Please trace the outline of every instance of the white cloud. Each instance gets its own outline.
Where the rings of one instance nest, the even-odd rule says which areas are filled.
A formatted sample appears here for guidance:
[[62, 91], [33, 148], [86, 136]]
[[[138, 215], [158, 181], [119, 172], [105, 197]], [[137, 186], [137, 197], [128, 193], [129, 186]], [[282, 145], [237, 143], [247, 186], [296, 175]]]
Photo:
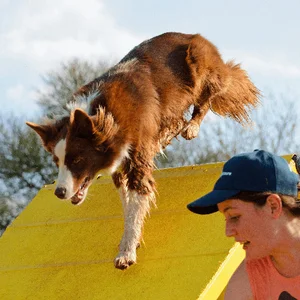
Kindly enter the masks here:
[[120, 58], [135, 45], [143, 40], [118, 27], [113, 19], [107, 12], [102, 2], [95, 0], [76, 1], [60, 0], [45, 1], [33, 0], [29, 1], [20, 2], [18, 8], [10, 22], [6, 22], [6, 28], [0, 34], [3, 46], [0, 53], [6, 57], [26, 59], [35, 68], [44, 70], [53, 67], [53, 63], [57, 63], [75, 56], [87, 59], [96, 60], [102, 57], [115, 58]]
[[0, 3], [0, 16], [1, 20], [0, 33], [0, 62], [1, 66], [0, 73], [2, 80], [2, 91], [0, 91], [0, 103], [5, 104], [5, 110], [11, 110], [18, 112], [22, 110], [27, 113], [32, 110], [36, 111], [35, 97], [30, 90], [34, 87], [40, 89], [41, 82], [39, 76], [51, 70], [55, 70], [61, 62], [65, 62], [74, 57], [95, 61], [106, 59], [111, 62], [121, 58], [137, 44], [145, 39], [118, 27], [114, 19], [106, 10], [103, 1], [97, 0], [50, 0], [23, 0], [16, 0], [13, 6], [9, 1]]

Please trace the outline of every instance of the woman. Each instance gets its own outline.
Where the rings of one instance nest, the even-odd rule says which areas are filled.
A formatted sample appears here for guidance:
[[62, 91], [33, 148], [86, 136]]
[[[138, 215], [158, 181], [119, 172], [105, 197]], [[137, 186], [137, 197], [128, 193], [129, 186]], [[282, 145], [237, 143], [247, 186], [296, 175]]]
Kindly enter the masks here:
[[226, 289], [225, 298], [230, 300], [255, 299], [263, 300], [270, 299], [300, 299], [300, 203], [297, 199], [297, 185], [300, 177], [292, 172], [284, 159], [263, 150], [255, 150], [254, 152], [237, 155], [230, 159], [224, 166], [223, 171], [212, 192], [189, 204], [188, 208], [193, 212], [200, 214], [207, 214], [219, 211], [225, 216], [226, 226], [226, 235], [233, 238], [242, 245], [246, 253], [246, 258], [237, 269], [231, 278]]

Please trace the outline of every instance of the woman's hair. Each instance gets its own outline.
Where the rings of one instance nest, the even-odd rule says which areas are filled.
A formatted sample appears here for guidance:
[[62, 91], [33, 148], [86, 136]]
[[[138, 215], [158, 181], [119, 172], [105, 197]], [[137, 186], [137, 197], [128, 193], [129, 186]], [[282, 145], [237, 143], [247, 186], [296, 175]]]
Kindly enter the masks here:
[[[265, 205], [268, 197], [273, 192], [255, 192], [243, 191], [234, 196], [235, 199], [238, 199], [247, 202], [251, 202], [255, 204], [256, 206], [261, 207]], [[282, 206], [288, 210], [293, 216], [300, 216], [300, 200], [295, 196], [285, 195], [276, 193], [280, 198], [282, 202]]]

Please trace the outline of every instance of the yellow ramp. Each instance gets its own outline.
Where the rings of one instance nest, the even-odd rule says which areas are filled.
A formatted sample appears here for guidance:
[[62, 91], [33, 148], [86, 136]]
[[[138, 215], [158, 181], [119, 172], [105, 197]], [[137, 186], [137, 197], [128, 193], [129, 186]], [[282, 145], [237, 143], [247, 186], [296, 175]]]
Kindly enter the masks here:
[[90, 189], [89, 196], [83, 204], [77, 207], [72, 205], [67, 201], [58, 200], [54, 195], [54, 185], [45, 186], [6, 231], [0, 240], [0, 299], [4, 300], [31, 299], [63, 300], [70, 299], [195, 299], [221, 299], [223, 291], [231, 275], [245, 255], [240, 247], [234, 245], [234, 241], [225, 237], [224, 220], [220, 213], [207, 216], [200, 216], [187, 211], [186, 205], [201, 195], [211, 190], [221, 171], [222, 163], [204, 165], [160, 170], [155, 172], [158, 188], [157, 208], [152, 209], [151, 217], [147, 219], [144, 231], [144, 243], [138, 251], [138, 263], [123, 271], [114, 268], [113, 261], [123, 231], [123, 222], [121, 202], [110, 178], [103, 177], [95, 181]]

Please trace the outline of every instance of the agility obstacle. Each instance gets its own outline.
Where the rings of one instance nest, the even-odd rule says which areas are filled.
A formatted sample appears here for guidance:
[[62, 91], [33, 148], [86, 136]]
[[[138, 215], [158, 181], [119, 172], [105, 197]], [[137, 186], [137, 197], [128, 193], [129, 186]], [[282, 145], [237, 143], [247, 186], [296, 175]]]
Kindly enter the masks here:
[[118, 246], [123, 230], [123, 219], [121, 202], [110, 177], [102, 177], [94, 181], [90, 189], [88, 197], [81, 206], [72, 206], [69, 201], [58, 200], [54, 195], [54, 185], [48, 185], [42, 188], [34, 199], [7, 229], [0, 239], [0, 299], [4, 300], [43, 299], [52, 300], [80, 299], [84, 300], [99, 299], [223, 299], [224, 291], [230, 277], [244, 257], [244, 252], [232, 239], [224, 237], [225, 226], [224, 217], [218, 213], [206, 216], [195, 215], [187, 210], [186, 205], [200, 196], [210, 191], [221, 172], [222, 163], [157, 170], [154, 174], [158, 185], [157, 208], [153, 208], [144, 228], [144, 242], [138, 250], [138, 263], [123, 271], [114, 268], [113, 260], [118, 251]]

